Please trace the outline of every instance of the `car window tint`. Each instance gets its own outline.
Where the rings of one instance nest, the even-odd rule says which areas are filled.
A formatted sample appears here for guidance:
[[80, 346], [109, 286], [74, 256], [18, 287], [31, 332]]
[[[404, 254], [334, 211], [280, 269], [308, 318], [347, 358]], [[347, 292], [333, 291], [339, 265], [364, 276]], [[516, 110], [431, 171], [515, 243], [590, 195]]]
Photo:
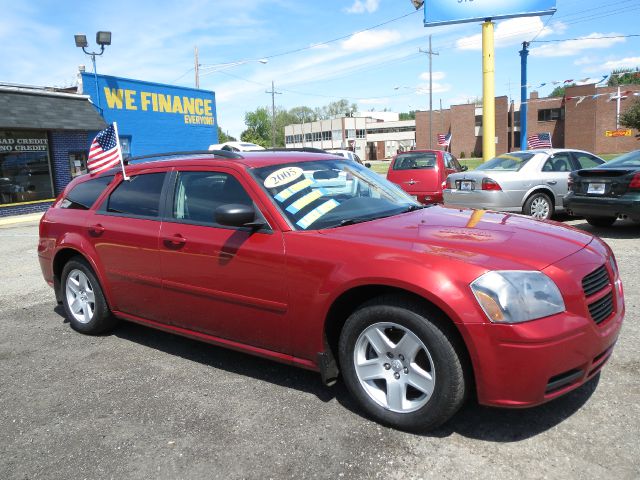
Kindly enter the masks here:
[[179, 220], [210, 224], [214, 223], [214, 212], [218, 206], [226, 204], [237, 204], [252, 205], [253, 201], [236, 178], [226, 173], [209, 171], [205, 172], [179, 172], [174, 198], [173, 217]]
[[112, 175], [95, 178], [78, 184], [69, 192], [61, 203], [59, 208], [80, 209], [87, 210], [91, 207], [113, 179], [114, 175]]
[[463, 167], [461, 165], [455, 156], [451, 155], [450, 156], [451, 158], [452, 168], [456, 168], [454, 169], [459, 170]]
[[603, 165], [608, 168], [629, 167], [640, 167], [640, 150], [635, 150], [637, 151], [632, 151], [615, 158]]
[[397, 157], [393, 167], [394, 170], [401, 170], [420, 169], [435, 168], [436, 162], [436, 153], [410, 153], [408, 154], [402, 154]]
[[159, 173], [143, 174], [133, 177], [127, 181], [122, 181], [111, 194], [108, 201], [107, 210], [109, 212], [148, 217], [157, 217], [159, 213], [160, 197], [165, 176], [165, 172]]
[[588, 154], [579, 152], [574, 154], [575, 157], [578, 163], [578, 168], [583, 169], [594, 167], [603, 163], [598, 158]]
[[560, 152], [555, 154], [546, 161], [542, 171], [561, 172], [569, 172], [573, 170], [569, 153], [564, 152]]

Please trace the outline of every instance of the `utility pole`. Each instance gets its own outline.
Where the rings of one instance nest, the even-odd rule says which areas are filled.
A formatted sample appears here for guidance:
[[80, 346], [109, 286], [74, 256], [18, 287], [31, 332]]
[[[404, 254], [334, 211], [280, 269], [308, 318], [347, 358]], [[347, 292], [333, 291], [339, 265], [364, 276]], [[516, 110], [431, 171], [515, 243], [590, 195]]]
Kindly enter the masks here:
[[195, 87], [199, 89], [199, 65], [198, 48], [196, 45], [194, 48], [194, 57], [195, 63], [194, 67], [195, 73]]
[[432, 94], [433, 90], [432, 85], [432, 56], [440, 54], [434, 51], [433, 53], [431, 39], [432, 41], [432, 35], [429, 35], [429, 50], [425, 51], [419, 48], [419, 52], [429, 54], [429, 149], [433, 148], [432, 122], [433, 118], [432, 113], [433, 109], [432, 102]]
[[528, 97], [527, 88], [527, 62], [529, 42], [524, 41], [522, 44], [523, 49], [519, 53], [521, 57], [521, 94], [520, 117], [520, 150], [526, 150], [528, 146], [527, 143], [527, 120], [528, 104], [527, 95]]
[[272, 97], [272, 148], [275, 148], [275, 135], [276, 137], [275, 128], [275, 95], [278, 94], [282, 94], [282, 92], [277, 92], [274, 87], [274, 83], [272, 80], [272, 89], [269, 91], [265, 91], [265, 93], [270, 93]]

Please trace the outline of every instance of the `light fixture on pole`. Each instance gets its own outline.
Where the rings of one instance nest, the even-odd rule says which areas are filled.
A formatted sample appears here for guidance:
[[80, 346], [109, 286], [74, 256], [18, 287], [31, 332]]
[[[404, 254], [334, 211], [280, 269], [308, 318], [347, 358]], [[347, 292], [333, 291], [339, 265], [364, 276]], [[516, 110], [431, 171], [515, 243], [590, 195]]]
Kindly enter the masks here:
[[103, 55], [106, 46], [111, 44], [112, 33], [108, 31], [100, 31], [96, 33], [96, 42], [100, 47], [100, 52], [90, 52], [86, 50], [88, 46], [87, 38], [85, 34], [78, 34], [74, 35], [75, 43], [76, 47], [82, 48], [83, 52], [91, 57], [93, 66], [93, 70], [95, 82], [97, 106], [101, 111], [100, 96], [98, 89], [96, 62], [95, 57]]

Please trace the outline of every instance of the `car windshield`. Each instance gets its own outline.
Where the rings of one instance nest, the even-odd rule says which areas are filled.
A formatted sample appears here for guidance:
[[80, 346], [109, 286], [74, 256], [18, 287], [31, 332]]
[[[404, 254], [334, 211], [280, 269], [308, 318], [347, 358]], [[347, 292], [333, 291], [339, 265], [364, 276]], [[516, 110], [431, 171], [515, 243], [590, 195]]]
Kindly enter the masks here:
[[640, 167], [640, 150], [635, 150], [637, 151], [632, 151], [620, 156], [615, 158], [600, 167], [602, 168], [609, 168], [632, 167]]
[[414, 200], [398, 187], [360, 164], [348, 160], [328, 159], [282, 164], [258, 168], [251, 171], [259, 184], [266, 190], [293, 228], [300, 230], [310, 230], [330, 228], [368, 221], [421, 208]]
[[494, 158], [477, 167], [476, 170], [508, 171], [519, 171], [530, 159], [534, 157], [534, 154], [530, 153], [525, 153], [516, 152], [508, 154], [504, 154]]
[[436, 154], [431, 152], [415, 152], [398, 155], [393, 165], [393, 170], [427, 169], [433, 169], [436, 165]]

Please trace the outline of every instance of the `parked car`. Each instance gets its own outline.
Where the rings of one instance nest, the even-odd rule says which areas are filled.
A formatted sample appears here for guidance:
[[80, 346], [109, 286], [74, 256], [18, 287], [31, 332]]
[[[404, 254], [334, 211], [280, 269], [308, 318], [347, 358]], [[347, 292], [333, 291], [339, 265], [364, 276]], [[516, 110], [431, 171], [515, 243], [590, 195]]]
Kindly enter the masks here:
[[364, 164], [363, 163], [359, 156], [354, 152], [349, 150], [341, 149], [325, 149], [326, 152], [346, 158], [353, 160], [360, 164]]
[[[471, 393], [484, 405], [515, 407], [535, 406], [565, 394], [597, 375], [612, 353], [624, 316], [623, 290], [613, 254], [605, 242], [583, 231], [506, 214], [420, 205], [393, 184], [355, 162], [318, 153], [280, 152], [227, 153], [214, 152], [128, 165], [128, 181], [118, 169], [74, 179], [41, 219], [38, 253], [43, 275], [62, 305], [72, 328], [85, 334], [102, 334], [124, 320], [317, 371], [328, 386], [340, 375], [357, 404], [374, 419], [404, 430], [427, 430], [450, 419]], [[342, 179], [352, 187], [328, 191], [322, 179]]]
[[249, 142], [244, 142], [231, 141], [220, 144], [213, 144], [209, 146], [209, 151], [218, 150], [237, 152], [241, 152], [258, 151], [265, 150], [265, 148], [259, 145]]
[[565, 199], [566, 208], [572, 214], [586, 217], [587, 222], [595, 226], [610, 226], [619, 218], [629, 218], [640, 223], [640, 149], [620, 156], [603, 165], [593, 168], [579, 170], [571, 173], [569, 180], [569, 193]]
[[466, 166], [461, 166], [456, 158], [449, 153], [441, 150], [414, 150], [397, 154], [392, 158], [387, 175], [388, 180], [395, 183], [421, 203], [426, 204], [443, 202], [442, 194], [446, 179], [449, 174], [468, 170]]
[[604, 160], [588, 152], [565, 149], [539, 149], [502, 154], [479, 166], [473, 171], [455, 174], [448, 177], [443, 195], [445, 204], [510, 212], [520, 212], [538, 219], [548, 219], [564, 209], [564, 198], [568, 192], [569, 171], [587, 168], [603, 164]]

